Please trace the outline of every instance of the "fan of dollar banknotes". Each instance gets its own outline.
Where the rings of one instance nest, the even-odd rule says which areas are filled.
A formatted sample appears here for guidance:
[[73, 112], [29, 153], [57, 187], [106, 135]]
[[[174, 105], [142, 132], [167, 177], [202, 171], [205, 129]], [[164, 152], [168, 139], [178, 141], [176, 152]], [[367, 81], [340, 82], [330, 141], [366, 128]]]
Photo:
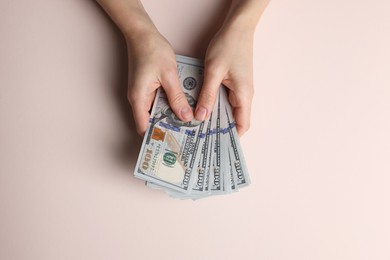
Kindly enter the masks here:
[[[148, 187], [164, 190], [170, 196], [182, 199], [198, 199], [214, 195], [227, 194], [235, 191], [250, 184], [250, 180], [236, 129], [231, 107], [228, 101], [225, 87], [220, 86], [218, 96], [214, 108], [209, 119], [201, 122], [195, 120], [185, 123], [178, 119], [169, 106], [166, 95], [161, 88], [157, 91], [151, 114], [148, 128], [145, 134], [139, 156], [136, 165], [134, 175], [138, 178], [145, 180]], [[203, 62], [197, 59], [176, 55], [179, 79], [183, 90], [190, 106], [194, 109], [203, 81]]]

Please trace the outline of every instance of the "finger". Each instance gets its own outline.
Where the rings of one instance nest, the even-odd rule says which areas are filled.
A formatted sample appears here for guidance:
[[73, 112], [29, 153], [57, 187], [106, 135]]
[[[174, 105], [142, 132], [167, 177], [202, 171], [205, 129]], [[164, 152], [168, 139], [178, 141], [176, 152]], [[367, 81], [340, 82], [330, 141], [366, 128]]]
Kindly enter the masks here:
[[229, 97], [229, 102], [232, 104], [234, 116], [236, 123], [237, 131], [239, 136], [242, 136], [250, 127], [251, 106], [252, 100], [252, 96], [247, 94], [248, 95], [238, 95], [231, 91], [230, 90]]
[[202, 121], [208, 118], [214, 107], [219, 88], [223, 79], [223, 74], [214, 70], [209, 69], [205, 71], [204, 82], [200, 92], [197, 104], [195, 111], [195, 117], [197, 121]]
[[234, 114], [236, 121], [236, 126], [238, 134], [241, 137], [244, 133], [248, 131], [250, 127], [250, 108], [248, 113], [248, 109], [244, 107], [237, 107], [239, 108], [234, 108]]
[[137, 133], [142, 136], [143, 136], [148, 126], [150, 116], [149, 111], [154, 98], [155, 92], [150, 95], [141, 97], [137, 97], [133, 95], [132, 96], [130, 92], [130, 95], [128, 95], [129, 99], [129, 103], [130, 103], [132, 107], [133, 115], [136, 126]]
[[173, 111], [179, 119], [185, 122], [190, 122], [193, 118], [193, 113], [191, 108], [188, 103], [187, 99], [180, 86], [178, 75], [176, 69], [171, 70], [167, 71], [162, 75], [160, 80], [162, 86], [165, 91], [170, 105]]

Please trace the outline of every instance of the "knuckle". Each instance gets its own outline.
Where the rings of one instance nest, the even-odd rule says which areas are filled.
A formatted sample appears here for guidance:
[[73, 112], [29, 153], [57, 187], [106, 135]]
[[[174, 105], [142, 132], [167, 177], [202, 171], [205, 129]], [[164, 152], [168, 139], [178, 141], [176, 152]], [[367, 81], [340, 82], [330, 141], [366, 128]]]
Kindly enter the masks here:
[[253, 88], [242, 88], [242, 90], [238, 91], [236, 94], [237, 98], [237, 102], [241, 104], [239, 105], [248, 104], [246, 103], [251, 102], [254, 96], [254, 92]]
[[130, 105], [134, 106], [136, 104], [142, 100], [142, 98], [139, 94], [138, 92], [131, 90], [130, 89], [127, 93], [127, 99]]
[[138, 94], [137, 88], [138, 84], [135, 82], [129, 82], [127, 90], [127, 99], [130, 104], [134, 104], [136, 102], [137, 98], [137, 92]]
[[244, 132], [248, 131], [250, 128], [250, 122], [246, 122], [246, 124], [245, 122], [243, 128]]
[[136, 128], [137, 133], [141, 136], [144, 136], [146, 130], [142, 127], [138, 126]]
[[177, 92], [179, 93], [172, 94], [170, 98], [170, 102], [172, 106], [178, 105], [183, 103], [186, 99], [183, 93]]
[[206, 58], [205, 63], [206, 67], [210, 68], [215, 69], [221, 68], [225, 62], [223, 60], [221, 57], [214, 57], [210, 58]]
[[250, 127], [250, 123], [248, 122], [246, 122], [238, 125], [239, 131], [240, 133], [244, 133], [248, 131]]
[[201, 94], [199, 99], [203, 104], [207, 104], [209, 105], [213, 104], [216, 97], [216, 94], [210, 90], [204, 89]]
[[169, 82], [173, 82], [174, 80], [178, 78], [177, 71], [178, 70], [174, 67], [169, 67], [165, 69], [164, 70], [162, 74], [162, 76], [165, 80], [165, 81]]
[[254, 92], [254, 88], [252, 83], [248, 82], [244, 82], [240, 84], [241, 86], [240, 85], [240, 90], [242, 90], [242, 92], [247, 94], [248, 95], [252, 95]]
[[213, 77], [217, 77], [223, 74], [224, 71], [223, 66], [216, 62], [209, 64], [205, 73], [207, 74], [207, 76]]
[[136, 98], [133, 92], [129, 91], [128, 91], [127, 95], [127, 99], [130, 104], [134, 104], [136, 100]]

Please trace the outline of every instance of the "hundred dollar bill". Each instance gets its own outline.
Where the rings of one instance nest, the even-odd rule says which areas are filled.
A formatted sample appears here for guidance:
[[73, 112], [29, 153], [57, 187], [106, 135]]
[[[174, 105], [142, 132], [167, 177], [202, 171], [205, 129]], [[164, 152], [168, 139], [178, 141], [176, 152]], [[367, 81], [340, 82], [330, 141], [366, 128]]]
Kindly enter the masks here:
[[216, 113], [219, 108], [219, 102], [215, 102], [215, 104], [207, 123], [207, 127], [205, 139], [202, 146], [201, 153], [195, 174], [194, 179], [195, 182], [192, 188], [193, 193], [198, 193], [196, 194], [204, 193], [208, 191], [208, 180], [209, 176], [210, 168], [213, 152], [212, 153], [213, 146], [213, 142], [212, 135], [216, 133], [215, 129], [216, 125], [216, 119], [217, 115]]
[[221, 134], [220, 129], [221, 123], [220, 94], [219, 90], [217, 100], [217, 106], [218, 110], [214, 111], [215, 115], [215, 132], [212, 136], [213, 155], [211, 164], [212, 166], [210, 170], [209, 181], [209, 191], [214, 194], [218, 194], [223, 192], [223, 180], [224, 176], [222, 171], [221, 173]]
[[[200, 155], [200, 148], [202, 147], [207, 129], [204, 122], [199, 122], [195, 120], [185, 123], [178, 119], [169, 106], [166, 95], [161, 87], [157, 92], [150, 119], [149, 126], [146, 132], [138, 159], [135, 168], [135, 176], [141, 179], [181, 192], [189, 192], [191, 189], [192, 177]], [[178, 75], [185, 95], [191, 107], [195, 108], [199, 93], [203, 80], [203, 64], [197, 60], [181, 56], [177, 56]]]
[[220, 141], [221, 153], [221, 171], [223, 174], [223, 189], [225, 193], [229, 193], [232, 191], [231, 178], [231, 170], [229, 158], [229, 140], [227, 136], [228, 128], [227, 117], [225, 111], [225, 107], [227, 104], [227, 100], [225, 97], [224, 87], [221, 86], [219, 90], [220, 94], [220, 122], [221, 120], [220, 129]]
[[[224, 113], [228, 127], [226, 132], [228, 140], [228, 148], [230, 159], [231, 166], [230, 168], [232, 172], [232, 186], [234, 181], [235, 185], [239, 188], [246, 186], [250, 184], [250, 180], [249, 175], [244, 157], [244, 155], [240, 144], [238, 135], [236, 127], [233, 116], [232, 110], [229, 104], [226, 101], [224, 109]], [[221, 99], [227, 100], [227, 93], [223, 91]]]
[[197, 164], [197, 167], [195, 171], [194, 179], [194, 183], [192, 186], [192, 191], [200, 193], [204, 191], [204, 189], [206, 173], [208, 170], [208, 164], [209, 156], [210, 144], [211, 122], [211, 118], [208, 120], [206, 134], [200, 153], [200, 157]]

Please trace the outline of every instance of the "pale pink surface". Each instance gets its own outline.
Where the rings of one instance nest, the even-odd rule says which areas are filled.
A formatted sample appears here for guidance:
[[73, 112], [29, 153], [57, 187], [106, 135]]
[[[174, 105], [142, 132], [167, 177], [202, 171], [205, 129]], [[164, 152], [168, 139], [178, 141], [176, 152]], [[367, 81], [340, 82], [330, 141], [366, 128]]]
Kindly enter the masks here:
[[[386, 0], [366, 1], [298, 1], [272, 1], [257, 28], [255, 43], [255, 83], [256, 87], [251, 128], [242, 141], [253, 184], [234, 195], [209, 198], [195, 202], [174, 200], [157, 191], [146, 188], [142, 182], [131, 176], [141, 140], [135, 133], [130, 110], [125, 97], [126, 77], [126, 52], [123, 38], [94, 1], [60, 0], [18, 1], [2, 0], [0, 12], [0, 259], [247, 259], [390, 260], [390, 48], [390, 2]], [[213, 1], [158, 1], [143, 1], [153, 20], [178, 53], [201, 57], [207, 46], [207, 41], [220, 23], [226, 8], [223, 0]]]

